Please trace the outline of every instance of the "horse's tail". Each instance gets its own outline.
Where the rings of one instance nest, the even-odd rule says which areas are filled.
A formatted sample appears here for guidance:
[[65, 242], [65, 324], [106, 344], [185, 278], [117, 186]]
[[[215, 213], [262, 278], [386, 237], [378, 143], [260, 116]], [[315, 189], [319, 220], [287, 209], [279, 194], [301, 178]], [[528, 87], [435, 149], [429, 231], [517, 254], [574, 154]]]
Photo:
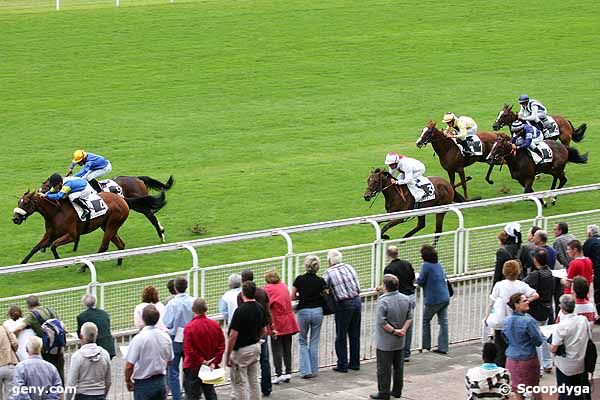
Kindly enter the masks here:
[[458, 203], [462, 203], [466, 201], [464, 197], [460, 194], [459, 195], [458, 191], [454, 190], [454, 195], [453, 202]]
[[172, 187], [174, 183], [174, 179], [172, 175], [171, 175], [166, 183], [163, 183], [159, 181], [148, 176], [138, 176], [137, 178], [143, 181], [147, 188], [157, 190], [168, 190]]
[[160, 195], [152, 196], [150, 195], [131, 198], [124, 198], [130, 208], [137, 212], [144, 213], [149, 211], [154, 214], [164, 207], [166, 203], [166, 198], [165, 191], [161, 191]]
[[572, 147], [567, 147], [568, 153], [568, 162], [576, 163], [581, 164], [586, 164], [588, 160], [588, 153], [581, 155], [577, 149]]
[[574, 128], [571, 122], [572, 121], [568, 121], [570, 126], [571, 126], [573, 133], [572, 132], [572, 137], [575, 142], [580, 142], [584, 137], [585, 132], [587, 128], [587, 124], [585, 123], [581, 124], [577, 129]]

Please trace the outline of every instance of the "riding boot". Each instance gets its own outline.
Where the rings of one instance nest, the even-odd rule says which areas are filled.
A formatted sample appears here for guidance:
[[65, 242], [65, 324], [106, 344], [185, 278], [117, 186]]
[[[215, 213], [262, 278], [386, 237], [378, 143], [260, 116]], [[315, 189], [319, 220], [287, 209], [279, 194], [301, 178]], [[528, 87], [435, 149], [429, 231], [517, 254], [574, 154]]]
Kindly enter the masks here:
[[90, 186], [98, 193], [102, 193], [103, 191], [103, 190], [99, 183], [96, 179], [93, 179], [89, 180], [89, 182]]
[[73, 201], [75, 202], [81, 207], [83, 211], [82, 216], [82, 220], [84, 220], [84, 221], [88, 219], [90, 215], [90, 211], [87, 205], [83, 199], [79, 198], [78, 198]]

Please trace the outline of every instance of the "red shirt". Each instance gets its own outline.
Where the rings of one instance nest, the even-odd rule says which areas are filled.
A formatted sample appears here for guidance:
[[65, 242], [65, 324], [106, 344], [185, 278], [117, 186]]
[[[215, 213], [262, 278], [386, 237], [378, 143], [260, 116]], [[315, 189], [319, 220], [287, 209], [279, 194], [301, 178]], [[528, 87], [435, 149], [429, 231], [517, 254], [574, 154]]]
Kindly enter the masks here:
[[[569, 264], [567, 272], [567, 278], [570, 280], [577, 276], [581, 276], [585, 278], [591, 286], [593, 279], [593, 267], [592, 263], [590, 259], [586, 257], [580, 257], [572, 260]], [[564, 294], [572, 294], [571, 285], [565, 285], [564, 290]]]
[[197, 315], [184, 327], [184, 355], [183, 368], [199, 369], [204, 361], [214, 358], [213, 363], [218, 366], [221, 363], [225, 348], [225, 341], [224, 334], [219, 324], [215, 321], [206, 317], [205, 315]]

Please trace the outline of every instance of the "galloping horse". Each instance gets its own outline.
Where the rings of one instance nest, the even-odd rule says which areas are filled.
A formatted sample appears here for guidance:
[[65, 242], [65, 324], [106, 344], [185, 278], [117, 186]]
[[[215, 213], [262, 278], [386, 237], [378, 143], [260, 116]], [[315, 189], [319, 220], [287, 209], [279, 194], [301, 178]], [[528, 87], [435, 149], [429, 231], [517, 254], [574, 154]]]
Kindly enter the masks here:
[[[408, 189], [406, 185], [397, 185], [389, 173], [378, 168], [371, 172], [371, 174], [367, 180], [368, 185], [363, 197], [368, 202], [379, 193], [383, 193], [385, 200], [385, 208], [387, 213], [414, 209], [415, 203], [414, 198]], [[429, 178], [435, 189], [436, 198], [419, 204], [419, 208], [450, 204], [453, 202], [461, 202], [465, 201], [460, 194], [458, 194], [450, 183], [443, 178], [431, 176]], [[425, 215], [417, 216], [418, 222], [416, 227], [404, 235], [404, 238], [412, 236], [426, 226], [426, 222]], [[436, 216], [436, 226], [435, 233], [441, 233], [443, 229], [443, 221], [446, 213], [438, 213]], [[404, 220], [392, 220], [385, 225], [382, 229], [382, 238], [388, 240], [389, 236], [383, 234], [388, 230]], [[435, 242], [437, 243], [438, 237], [436, 236]]]
[[[562, 188], [567, 182], [564, 170], [567, 162], [583, 164], [587, 163], [588, 154], [580, 155], [577, 149], [566, 146], [558, 142], [550, 140], [543, 141], [552, 149], [552, 162], [539, 164], [535, 164], [527, 149], [519, 149], [513, 155], [511, 141], [505, 137], [499, 137], [496, 141], [492, 150], [489, 156], [490, 162], [497, 163], [505, 162], [508, 166], [511, 174], [512, 179], [517, 180], [524, 188], [524, 193], [529, 193], [533, 192], [533, 183], [537, 174], [547, 174], [554, 177], [551, 187], [552, 190], [556, 188], [557, 181], [559, 182], [558, 189]], [[556, 199], [553, 199], [552, 204], [555, 204]]]
[[[575, 142], [580, 142], [583, 138], [588, 125], [583, 122], [576, 130], [572, 125], [571, 121], [559, 115], [554, 115], [552, 116], [557, 124], [559, 129], [559, 138], [560, 142], [568, 147], [572, 139]], [[497, 117], [493, 125], [493, 129], [496, 131], [500, 130], [503, 126], [510, 126], [513, 122], [517, 120], [518, 116], [512, 109], [513, 105], [504, 104]]]
[[[102, 216], [84, 222], [80, 220], [71, 202], [67, 199], [62, 199], [58, 201], [52, 201], [40, 196], [38, 192], [27, 191], [19, 200], [13, 215], [13, 222], [19, 225], [35, 212], [39, 212], [44, 217], [46, 230], [42, 239], [38, 242], [21, 262], [22, 264], [27, 263], [36, 252], [50, 247], [55, 258], [60, 258], [56, 247], [72, 242], [78, 242], [80, 236], [94, 231], [99, 227], [105, 231], [98, 252], [107, 251], [110, 240], [114, 243], [119, 250], [124, 249], [125, 244], [118, 234], [119, 229], [128, 217], [130, 208], [160, 208], [165, 200], [164, 192], [159, 196], [147, 196], [135, 198], [124, 198], [116, 194], [103, 192], [99, 194], [108, 206], [108, 212]], [[118, 265], [122, 265], [122, 260], [118, 259]]]
[[[483, 154], [480, 156], [469, 155], [465, 157], [454, 140], [448, 137], [440, 130], [436, 126], [436, 122], [430, 120], [422, 132], [416, 143], [417, 148], [421, 148], [431, 143], [434, 150], [439, 157], [441, 166], [447, 171], [450, 180], [450, 184], [454, 187], [455, 183], [455, 174], [458, 173], [460, 178], [464, 193], [465, 199], [468, 199], [467, 187], [464, 168], [476, 162], [481, 162], [488, 163], [487, 158], [493, 146], [495, 141], [503, 133], [483, 132], [476, 133], [482, 143], [482, 148]], [[490, 185], [494, 182], [490, 180], [490, 176], [493, 165], [490, 165], [487, 173], [485, 179]]]

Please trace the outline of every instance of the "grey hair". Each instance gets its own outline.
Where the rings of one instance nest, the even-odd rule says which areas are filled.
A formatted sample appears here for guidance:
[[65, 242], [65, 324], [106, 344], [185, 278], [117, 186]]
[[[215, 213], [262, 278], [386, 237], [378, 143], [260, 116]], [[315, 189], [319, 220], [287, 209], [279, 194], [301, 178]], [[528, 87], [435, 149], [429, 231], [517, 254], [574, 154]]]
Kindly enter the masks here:
[[538, 240], [543, 241], [541, 242], [547, 243], [548, 238], [548, 234], [547, 233], [545, 230], [538, 230], [534, 233], [534, 237]]
[[43, 343], [41, 338], [37, 336], [29, 336], [26, 340], [26, 349], [29, 354], [41, 354]]
[[232, 273], [228, 278], [228, 283], [230, 288], [232, 289], [241, 287], [241, 279], [242, 281], [241, 275], [237, 273]]
[[304, 262], [305, 270], [308, 272], [317, 273], [320, 267], [321, 263], [319, 257], [318, 257], [314, 255], [310, 255], [305, 258]]
[[88, 294], [87, 294], [83, 296], [81, 300], [83, 305], [87, 308], [95, 308], [96, 306], [96, 297], [92, 295]]
[[84, 340], [88, 343], [95, 343], [97, 339], [98, 335], [98, 329], [96, 325], [92, 322], [87, 322], [82, 325], [81, 330], [81, 335]]
[[563, 294], [559, 299], [560, 307], [566, 314], [570, 314], [574, 312], [575, 308], [575, 300], [573, 296], [569, 294]]
[[600, 232], [600, 227], [599, 229], [598, 225], [592, 224], [587, 226], [587, 231], [589, 236], [594, 236], [599, 234]]
[[397, 246], [388, 246], [386, 252], [388, 257], [393, 258], [397, 258], [399, 254], [399, 251]]
[[338, 250], [336, 249], [332, 249], [328, 251], [327, 256], [327, 260], [332, 264], [330, 265], [334, 265], [342, 263], [343, 259], [342, 253]]

